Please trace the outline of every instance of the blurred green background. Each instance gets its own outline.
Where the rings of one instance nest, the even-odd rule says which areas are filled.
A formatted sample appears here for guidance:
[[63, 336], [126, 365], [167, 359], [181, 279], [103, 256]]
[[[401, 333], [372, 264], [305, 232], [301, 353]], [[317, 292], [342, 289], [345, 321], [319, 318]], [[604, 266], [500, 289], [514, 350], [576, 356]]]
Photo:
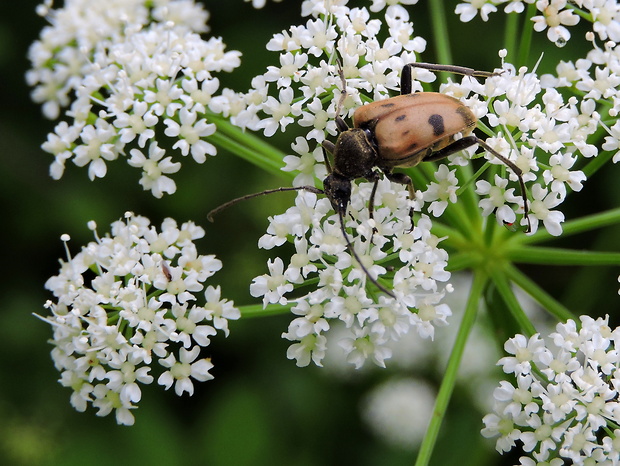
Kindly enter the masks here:
[[[411, 465], [416, 453], [388, 446], [373, 436], [360, 419], [359, 406], [364, 394], [379, 382], [399, 374], [396, 370], [376, 371], [346, 380], [316, 368], [298, 368], [286, 358], [287, 342], [280, 337], [291, 318], [287, 316], [233, 322], [229, 339], [217, 338], [208, 349], [215, 365], [215, 380], [198, 385], [194, 397], [180, 397], [155, 385], [144, 387], [134, 427], [118, 427], [113, 416], [97, 418], [92, 410], [78, 414], [69, 404], [69, 390], [60, 386], [49, 354], [51, 329], [31, 313], [44, 313], [43, 304], [50, 297], [43, 287], [45, 280], [58, 271], [58, 258], [65, 257], [60, 235], [69, 232], [73, 252], [93, 238], [85, 223], [96, 219], [101, 234], [127, 210], [147, 216], [157, 225], [168, 216], [180, 222], [193, 220], [207, 229], [206, 238], [199, 243], [201, 254], [216, 254], [225, 264], [212, 283], [222, 284], [223, 295], [240, 304], [254, 303], [239, 283], [250, 283], [252, 277], [264, 273], [268, 254], [256, 250], [256, 242], [267, 226], [266, 216], [284, 211], [293, 196], [270, 196], [221, 215], [215, 226], [207, 224], [206, 213], [221, 202], [246, 193], [289, 184], [287, 179], [268, 175], [223, 151], [199, 167], [188, 159], [175, 177], [179, 191], [159, 201], [138, 186], [139, 172], [120, 162], [110, 164], [107, 177], [90, 183], [86, 171], [70, 164], [61, 181], [54, 181], [47, 175], [51, 157], [39, 148], [55, 124], [42, 118], [39, 106], [31, 102], [25, 80], [27, 50], [46, 22], [35, 14], [36, 0], [12, 2], [0, 18], [0, 147], [5, 255], [1, 265], [0, 359], [0, 465], [106, 465], [110, 464], [305, 465], [357, 464]], [[213, 35], [222, 36], [228, 48], [243, 51], [242, 68], [221, 78], [223, 86], [245, 91], [253, 77], [278, 58], [263, 49], [271, 35], [300, 22], [298, 1], [286, 0], [257, 11], [239, 0], [205, 2]], [[576, 313], [612, 314], [612, 324], [618, 324], [617, 270], [602, 267], [589, 269], [570, 268], [523, 267], [541, 285]], [[433, 460], [434, 464], [511, 464], [515, 458], [500, 458], [479, 435], [482, 413], [476, 409], [468, 395], [476, 386], [457, 388]], [[503, 16], [497, 14], [489, 24], [476, 19], [465, 25], [451, 17], [450, 39], [456, 64], [491, 70], [498, 62], [496, 52], [502, 42]], [[613, 166], [593, 176], [578, 196], [572, 196], [563, 208], [568, 220], [619, 205], [618, 170]], [[618, 228], [553, 241], [552, 246], [618, 251]], [[429, 41], [424, 61], [434, 62], [433, 37], [424, 1], [410, 9], [417, 33]], [[546, 53], [541, 69], [549, 71], [563, 53], [536, 34], [537, 45], [530, 57], [530, 67], [545, 49]], [[286, 153], [295, 134], [273, 141]], [[458, 1], [446, 1], [446, 10], [450, 15]], [[444, 340], [424, 344], [446, 346]]]

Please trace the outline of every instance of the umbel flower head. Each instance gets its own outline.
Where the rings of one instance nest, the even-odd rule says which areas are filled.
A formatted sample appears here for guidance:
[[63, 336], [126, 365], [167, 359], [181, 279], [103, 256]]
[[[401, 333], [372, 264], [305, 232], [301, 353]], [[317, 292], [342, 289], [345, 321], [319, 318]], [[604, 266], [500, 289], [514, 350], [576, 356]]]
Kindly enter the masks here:
[[[118, 424], [130, 425], [134, 423], [133, 411], [141, 398], [140, 384], [151, 384], [159, 372], [157, 383], [168, 389], [173, 386], [177, 395], [193, 394], [195, 381], [206, 381], [214, 378], [209, 372], [213, 365], [202, 349], [210, 344], [210, 338], [220, 331], [228, 335], [228, 320], [239, 319], [240, 313], [233, 303], [221, 298], [220, 287], [205, 286], [205, 282], [223, 266], [213, 255], [198, 255], [194, 241], [204, 236], [204, 230], [191, 222], [185, 223], [179, 228], [173, 219], [165, 219], [159, 231], [147, 218], [127, 213], [125, 221], [116, 221], [111, 226], [111, 233], [88, 244], [76, 255], [61, 263], [59, 274], [50, 278], [44, 285], [55, 297], [45, 305], [52, 314], [42, 318], [54, 329], [52, 357], [56, 367], [61, 373], [60, 384], [72, 389], [71, 404], [79, 411], [85, 411], [89, 403], [98, 410], [98, 416], [106, 416], [114, 410]], [[88, 227], [95, 229], [94, 221]]]
[[[570, 191], [580, 191], [586, 176], [578, 167], [599, 153], [591, 141], [601, 122], [597, 97], [578, 88], [576, 74], [565, 80], [559, 68], [557, 76], [538, 77], [536, 71], [505, 62], [506, 51], [501, 50], [494, 75], [480, 80], [468, 76], [441, 85], [438, 91], [456, 98], [473, 111], [487, 137], [486, 143], [515, 164], [522, 171], [529, 202], [529, 220], [524, 216], [525, 202], [518, 192], [517, 177], [491, 154], [484, 154], [484, 167], [476, 173], [462, 169], [476, 153], [475, 147], [449, 157], [447, 165], [429, 169], [424, 162], [408, 172], [419, 188], [413, 202], [402, 185], [384, 180], [377, 185], [372, 220], [367, 211], [373, 185], [355, 181], [344, 222], [351, 242], [369, 274], [394, 295], [381, 292], [366, 275], [348, 248], [329, 202], [309, 192], [300, 191], [293, 207], [283, 214], [272, 217], [266, 234], [258, 241], [261, 248], [272, 249], [293, 242], [296, 253], [289, 259], [277, 256], [268, 263], [269, 273], [255, 279], [250, 292], [268, 304], [291, 305], [296, 317], [283, 337], [293, 342], [288, 354], [298, 365], [321, 364], [326, 344], [325, 335], [334, 319], [345, 321], [351, 336], [340, 343], [352, 363], [358, 367], [368, 360], [382, 366], [391, 353], [384, 345], [415, 327], [423, 337], [432, 337], [434, 326], [445, 325], [451, 311], [441, 300], [448, 291], [447, 252], [439, 247], [442, 239], [430, 233], [434, 218], [461, 231], [450, 208], [470, 185], [482, 216], [495, 216], [497, 223], [530, 227], [532, 234], [542, 227], [554, 236], [561, 235], [564, 215], [560, 207]], [[417, 62], [427, 43], [415, 34], [408, 9], [375, 1], [370, 9], [348, 7], [346, 2], [304, 1], [302, 15], [311, 17], [304, 23], [274, 35], [266, 48], [279, 53], [279, 63], [253, 79], [250, 91], [234, 96], [244, 102], [244, 109], [231, 116], [231, 121], [241, 127], [263, 132], [267, 137], [300, 125], [305, 133], [292, 144], [293, 155], [286, 156], [284, 170], [297, 173], [293, 183], [296, 187], [313, 185], [327, 176], [321, 144], [338, 136], [337, 115], [349, 122], [358, 106], [397, 95], [404, 65]], [[429, 70], [413, 69], [412, 92], [418, 92], [437, 77]], [[595, 61], [581, 61], [583, 77]], [[413, 229], [408, 213], [413, 208], [416, 213]], [[562, 94], [555, 87], [569, 88]]]
[[[324, 140], [337, 138], [336, 116], [350, 119], [357, 108], [365, 103], [393, 97], [399, 90], [401, 71], [406, 64], [420, 61], [418, 56], [426, 50], [426, 40], [414, 34], [414, 25], [407, 10], [399, 5], [392, 5], [378, 15], [383, 6], [377, 4], [369, 11], [364, 8], [349, 8], [345, 2], [330, 3], [317, 0], [307, 0], [301, 11], [312, 18], [305, 23], [275, 35], [266, 47], [279, 53], [279, 66], [269, 66], [266, 72], [252, 79], [252, 89], [241, 97], [246, 107], [232, 116], [231, 121], [242, 127], [262, 131], [268, 137], [295, 124], [308, 129], [304, 138], [298, 138], [292, 145], [294, 155], [286, 156], [283, 170], [298, 172], [293, 184], [297, 186], [312, 184], [325, 178], [326, 170], [320, 145]], [[598, 154], [598, 148], [587, 140], [598, 130], [601, 117], [597, 108], [608, 108], [607, 102], [598, 102], [602, 96], [583, 92], [600, 87], [602, 83], [585, 85], [591, 68], [603, 58], [612, 66], [617, 66], [617, 60], [611, 52], [603, 57], [594, 56], [594, 50], [588, 60], [581, 60], [579, 73], [565, 76], [563, 69], [558, 68], [558, 76], [546, 75], [544, 81], [532, 70], [502, 61], [494, 76], [483, 80], [467, 77], [440, 86], [438, 91], [461, 100], [474, 114], [488, 135], [487, 144], [514, 163], [522, 172], [528, 189], [529, 205], [529, 221], [524, 217], [524, 200], [515, 192], [517, 177], [490, 154], [484, 154], [492, 176], [475, 184], [481, 210], [485, 216], [494, 214], [499, 224], [517, 224], [536, 232], [541, 224], [553, 236], [561, 234], [564, 215], [559, 208], [570, 190], [579, 192], [587, 176], [577, 167]], [[441, 217], [449, 204], [456, 202], [462, 185], [471, 182], [442, 167], [434, 174], [437, 181], [420, 194], [429, 205], [426, 211], [434, 217]], [[423, 84], [436, 80], [434, 72], [423, 69], [413, 69], [412, 92], [423, 91]], [[454, 167], [466, 165], [475, 152], [475, 146], [448, 159]], [[557, 91], [557, 87], [567, 87], [578, 95], [568, 97]], [[345, 77], [346, 97], [340, 106], [343, 87], [340, 70]], [[398, 192], [403, 188], [393, 182], [393, 190]], [[505, 57], [507, 51], [501, 50], [498, 55]]]
[[617, 398], [620, 387], [620, 327], [613, 330], [608, 326], [608, 317], [595, 319], [582, 315], [580, 329], [574, 320], [558, 324], [554, 333], [544, 340], [537, 334], [529, 338], [519, 334], [507, 341], [504, 348], [511, 355], [501, 359], [499, 363], [507, 374], [515, 374], [516, 382], [502, 381], [494, 392], [495, 404], [494, 413], [485, 416], [482, 434], [487, 437], [498, 437], [496, 447], [500, 453], [510, 451], [517, 443], [533, 458], [522, 457], [521, 464], [533, 464], [532, 458], [537, 461], [564, 464], [562, 460], [570, 460], [575, 464], [618, 464], [620, 460], [620, 403]]
[[[90, 0], [69, 0], [58, 10], [41, 9], [52, 24], [42, 31], [41, 38], [32, 45], [29, 52], [32, 68], [27, 75], [28, 83], [35, 88], [32, 94], [34, 101], [43, 103], [44, 114], [51, 119], [64, 117], [41, 147], [55, 157], [49, 172], [54, 179], [62, 178], [68, 160], [81, 167], [87, 167], [90, 180], [106, 176], [108, 162], [124, 157], [129, 165], [143, 170], [140, 184], [157, 198], [176, 192], [176, 183], [168, 176], [180, 170], [179, 154], [192, 157], [196, 163], [204, 163], [208, 155], [216, 155], [216, 148], [205, 139], [216, 131], [215, 125], [207, 121], [206, 112], [212, 98], [220, 88], [216, 73], [231, 71], [240, 64], [240, 53], [236, 51], [227, 52], [221, 38], [203, 39], [198, 33], [207, 31], [206, 21], [209, 16], [201, 7], [188, 0], [164, 0], [153, 3], [143, 0], [94, 2]], [[167, 156], [164, 147], [172, 146], [172, 155]], [[171, 138], [164, 145], [165, 137]]]

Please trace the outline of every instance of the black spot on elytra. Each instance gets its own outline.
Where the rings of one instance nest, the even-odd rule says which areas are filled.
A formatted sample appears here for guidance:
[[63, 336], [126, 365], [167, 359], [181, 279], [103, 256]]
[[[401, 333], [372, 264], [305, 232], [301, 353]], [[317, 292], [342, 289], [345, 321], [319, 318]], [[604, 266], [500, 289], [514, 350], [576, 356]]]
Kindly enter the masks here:
[[396, 122], [400, 122], [406, 119], [406, 115], [404, 114], [397, 116], [395, 119]]
[[445, 130], [444, 127], [444, 121], [442, 116], [438, 114], [434, 114], [429, 117], [428, 122], [433, 128], [433, 132], [435, 136], [439, 136], [443, 134]]

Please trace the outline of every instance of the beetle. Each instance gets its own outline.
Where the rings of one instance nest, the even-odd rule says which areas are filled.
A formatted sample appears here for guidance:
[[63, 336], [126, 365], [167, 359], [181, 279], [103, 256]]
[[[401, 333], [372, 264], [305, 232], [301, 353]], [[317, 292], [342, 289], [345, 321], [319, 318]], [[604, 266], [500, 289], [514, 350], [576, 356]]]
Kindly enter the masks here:
[[[518, 177], [529, 231], [528, 202], [521, 170], [511, 161], [472, 134], [478, 120], [471, 110], [458, 99], [436, 92], [422, 92], [412, 93], [412, 68], [421, 68], [439, 72], [443, 71], [475, 77], [490, 77], [498, 74], [459, 66], [418, 63], [406, 64], [402, 69], [400, 86], [401, 95], [361, 106], [354, 112], [352, 129], [348, 126], [340, 114], [346, 95], [346, 82], [339, 62], [339, 73], [342, 83], [342, 91], [337, 107], [335, 119], [338, 135], [335, 143], [326, 140], [322, 144], [323, 150], [333, 155], [333, 167], [329, 162], [329, 157], [324, 157], [329, 172], [323, 183], [323, 190], [312, 186], [283, 187], [247, 195], [225, 203], [209, 212], [207, 218], [211, 221], [218, 212], [238, 202], [255, 197], [276, 192], [303, 190], [326, 195], [339, 218], [341, 230], [348, 248], [372, 283], [390, 296], [395, 296], [374, 279], [363, 264], [352, 245], [344, 226], [344, 219], [351, 196], [352, 182], [360, 177], [374, 182], [369, 201], [369, 218], [373, 217], [374, 200], [378, 184], [382, 174], [391, 181], [407, 186], [411, 200], [415, 197], [413, 183], [410, 177], [403, 173], [394, 173], [392, 169], [413, 167], [422, 162], [439, 160], [477, 144], [503, 162]], [[409, 213], [413, 217], [413, 207]]]
[[[381, 174], [374, 169], [377, 168], [391, 181], [407, 186], [411, 198], [415, 198], [412, 179], [404, 173], [392, 173], [393, 168], [413, 167], [422, 162], [439, 160], [477, 144], [496, 157], [512, 170], [519, 180], [524, 206], [524, 214], [528, 223], [527, 232], [531, 230], [526, 192], [521, 170], [511, 161], [494, 150], [487, 144], [472, 134], [478, 120], [471, 110], [456, 98], [436, 92], [424, 92], [412, 93], [411, 69], [415, 67], [436, 71], [445, 71], [475, 77], [489, 77], [497, 74], [464, 67], [423, 63], [411, 63], [404, 66], [401, 75], [401, 95], [361, 106], [353, 114], [353, 128], [349, 128], [337, 110], [336, 123], [339, 133], [335, 144], [328, 141], [323, 142], [323, 148], [333, 155], [334, 165], [324, 182], [324, 190], [335, 211], [345, 212], [350, 201], [351, 181], [362, 177], [374, 183], [369, 202], [369, 214], [372, 218], [376, 190]], [[343, 91], [338, 105], [340, 109], [346, 97], [346, 84], [340, 68]]]

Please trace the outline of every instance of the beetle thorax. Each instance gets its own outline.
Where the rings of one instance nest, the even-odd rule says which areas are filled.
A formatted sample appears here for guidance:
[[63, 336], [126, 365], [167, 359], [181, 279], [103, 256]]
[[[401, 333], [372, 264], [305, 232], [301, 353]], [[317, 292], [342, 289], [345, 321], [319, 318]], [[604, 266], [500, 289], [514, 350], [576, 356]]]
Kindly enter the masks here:
[[341, 133], [338, 137], [333, 154], [334, 160], [334, 172], [348, 179], [355, 179], [367, 176], [377, 164], [378, 154], [375, 147], [369, 138], [368, 132], [360, 128], [353, 128]]

